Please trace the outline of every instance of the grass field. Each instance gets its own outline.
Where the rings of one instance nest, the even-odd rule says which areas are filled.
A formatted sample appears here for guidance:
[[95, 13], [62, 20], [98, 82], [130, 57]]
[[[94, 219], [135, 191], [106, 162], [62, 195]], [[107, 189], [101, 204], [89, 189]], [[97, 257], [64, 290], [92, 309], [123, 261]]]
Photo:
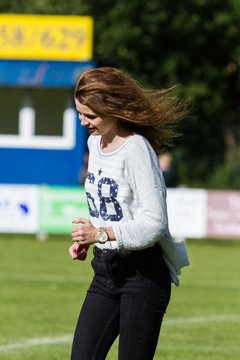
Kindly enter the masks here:
[[[0, 360], [68, 360], [71, 346], [71, 340], [79, 310], [89, 283], [91, 279], [90, 256], [86, 262], [72, 262], [66, 251], [71, 242], [69, 237], [51, 237], [46, 241], [38, 241], [32, 236], [0, 235], [0, 252], [1, 256], [0, 269]], [[155, 359], [174, 360], [240, 360], [240, 294], [239, 269], [240, 241], [205, 241], [193, 240], [187, 242], [191, 262], [191, 266], [184, 269], [180, 288], [173, 287], [172, 299], [165, 318]], [[117, 341], [109, 353], [108, 360], [117, 360]]]

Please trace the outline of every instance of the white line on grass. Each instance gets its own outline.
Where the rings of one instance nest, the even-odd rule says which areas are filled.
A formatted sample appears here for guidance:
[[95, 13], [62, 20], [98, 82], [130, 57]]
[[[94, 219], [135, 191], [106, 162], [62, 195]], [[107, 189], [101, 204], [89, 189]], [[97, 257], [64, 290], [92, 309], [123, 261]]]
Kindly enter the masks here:
[[70, 277], [72, 276], [66, 277], [61, 276], [43, 275], [38, 275], [18, 274], [20, 275], [15, 274], [11, 275], [12, 274], [1, 274], [0, 277], [0, 281], [6, 281], [29, 282], [33, 282], [35, 283], [40, 282], [53, 283], [51, 282], [60, 283], [80, 283], [89, 281], [90, 280], [83, 276], [75, 277]]
[[240, 316], [238, 315], [230, 314], [232, 315], [224, 314], [220, 314], [222, 315], [218, 315], [200, 316], [194, 317], [178, 318], [166, 319], [165, 324], [166, 325], [176, 325], [180, 324], [181, 325], [188, 324], [193, 323], [191, 324], [196, 324], [210, 322], [215, 322], [213, 323], [220, 322], [240, 322]]
[[16, 343], [12, 343], [4, 345], [0, 345], [0, 352], [7, 352], [13, 350], [31, 347], [37, 346], [58, 344], [69, 343], [72, 341], [72, 335], [63, 335], [65, 336], [54, 337], [34, 338], [26, 339], [21, 342]]
[[[49, 345], [62, 344], [67, 343], [71, 343], [72, 339], [72, 335], [68, 334], [63, 336], [26, 339], [21, 342], [0, 345], [0, 353], [4, 352], [8, 352], [12, 350], [27, 348], [36, 346]], [[165, 324], [171, 326], [180, 324], [182, 325], [191, 323], [200, 324], [198, 323], [211, 322], [215, 323], [218, 322], [240, 322], [240, 316], [230, 315], [225, 314], [221, 315], [203, 316], [196, 317], [186, 318], [166, 319]], [[196, 349], [201, 350], [206, 349], [206, 344], [202, 347], [197, 345], [188, 345], [180, 347], [183, 348], [181, 349], [191, 347], [196, 350]], [[239, 350], [240, 348], [238, 345], [234, 350]], [[223, 349], [227, 350], [227, 347], [222, 347], [222, 351]], [[208, 347], [209, 349], [212, 347]]]
[[194, 351], [199, 353], [197, 354], [202, 353], [211, 352], [215, 354], [219, 354], [223, 355], [224, 352], [226, 356], [235, 353], [239, 354], [240, 349], [240, 345], [233, 345], [231, 344], [227, 345], [221, 344], [223, 345], [209, 345], [205, 343], [205, 344], [200, 345], [194, 344], [177, 344], [169, 345], [165, 344], [163, 349], [169, 350], [167, 349], [172, 350], [177, 351], [175, 350], [184, 351]]

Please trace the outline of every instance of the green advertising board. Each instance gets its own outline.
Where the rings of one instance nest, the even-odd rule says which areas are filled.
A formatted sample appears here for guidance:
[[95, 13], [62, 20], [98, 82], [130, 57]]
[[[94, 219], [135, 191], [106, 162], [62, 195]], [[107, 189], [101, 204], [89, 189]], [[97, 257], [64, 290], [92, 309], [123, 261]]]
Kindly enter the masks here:
[[58, 234], [71, 234], [72, 222], [73, 220], [80, 216], [85, 218], [89, 218], [88, 207], [86, 199], [86, 195], [83, 187], [42, 186], [40, 189], [39, 198], [39, 233]]

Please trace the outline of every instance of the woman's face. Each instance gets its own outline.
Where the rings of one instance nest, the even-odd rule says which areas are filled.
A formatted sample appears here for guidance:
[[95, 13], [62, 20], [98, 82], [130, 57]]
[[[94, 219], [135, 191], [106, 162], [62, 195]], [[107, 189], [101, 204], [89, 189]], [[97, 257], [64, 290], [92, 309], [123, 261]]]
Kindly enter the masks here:
[[95, 114], [94, 113], [90, 108], [85, 105], [82, 104], [75, 98], [76, 109], [79, 115], [79, 119], [81, 123], [81, 125], [86, 127], [90, 134], [97, 135], [106, 135], [110, 132], [114, 131], [117, 127], [117, 121], [113, 119], [103, 119]]

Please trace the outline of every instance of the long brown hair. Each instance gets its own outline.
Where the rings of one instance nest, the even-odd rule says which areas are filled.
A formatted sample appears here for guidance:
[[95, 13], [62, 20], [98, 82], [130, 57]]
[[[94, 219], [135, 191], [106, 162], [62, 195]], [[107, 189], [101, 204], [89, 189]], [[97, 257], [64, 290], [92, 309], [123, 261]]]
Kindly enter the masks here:
[[81, 74], [78, 80], [75, 90], [74, 95], [77, 100], [91, 109], [97, 115], [102, 118], [114, 118], [119, 120], [125, 128], [136, 132], [143, 135], [151, 144], [157, 154], [166, 147], [173, 145], [173, 139], [179, 135], [176, 129], [176, 125], [187, 115], [187, 108], [184, 102], [181, 101], [173, 96], [173, 88], [160, 90], [145, 90], [133, 79], [128, 75], [119, 69], [108, 67], [103, 67], [89, 70]]

